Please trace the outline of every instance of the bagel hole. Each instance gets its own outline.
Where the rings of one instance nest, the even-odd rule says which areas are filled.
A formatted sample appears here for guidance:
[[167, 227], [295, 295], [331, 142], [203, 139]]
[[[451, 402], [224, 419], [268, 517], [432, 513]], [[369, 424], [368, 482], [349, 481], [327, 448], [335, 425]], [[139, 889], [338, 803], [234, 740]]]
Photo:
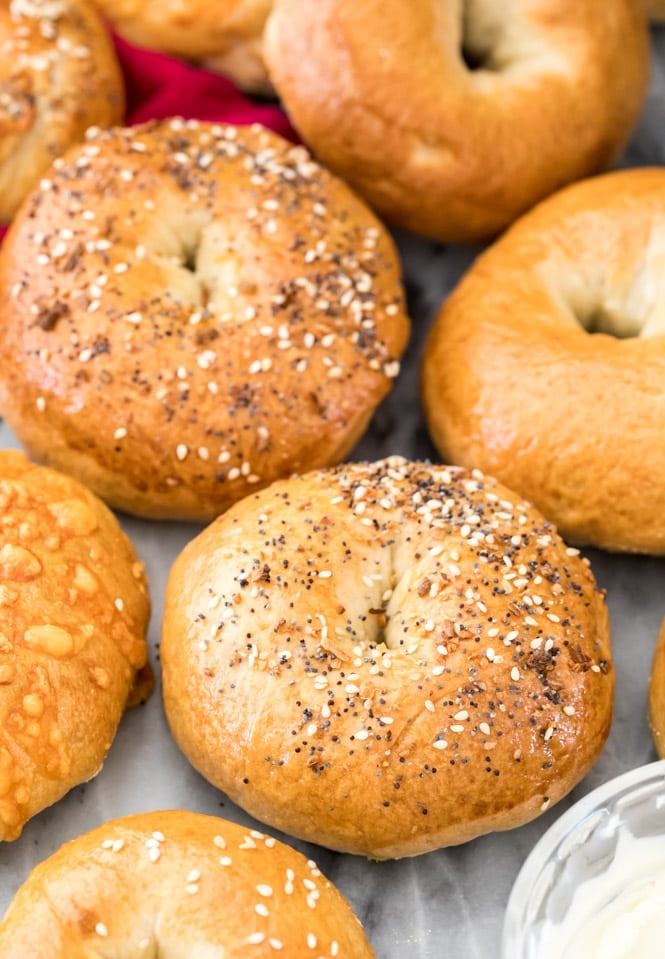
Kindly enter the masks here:
[[639, 337], [642, 325], [629, 317], [618, 317], [613, 314], [609, 314], [601, 307], [600, 307], [583, 317], [577, 317], [578, 321], [587, 333], [608, 335], [618, 339], [627, 339]]
[[181, 265], [186, 269], [193, 273], [195, 273], [197, 269], [197, 263], [198, 245], [184, 251], [184, 257]]
[[491, 61], [488, 55], [478, 50], [473, 50], [467, 45], [463, 45], [461, 51], [463, 61], [468, 70], [473, 72], [492, 69]]
[[602, 263], [593, 265], [577, 264], [567, 259], [547, 259], [538, 269], [550, 296], [566, 319], [590, 335], [605, 335], [621, 340], [649, 336], [660, 331], [659, 312], [653, 308], [650, 283], [634, 282], [629, 276], [627, 284], [617, 284], [608, 278], [607, 271]]
[[460, 40], [461, 44], [460, 51], [463, 62], [470, 72], [489, 71], [496, 72], [498, 68], [495, 58], [495, 53], [501, 28], [501, 20], [496, 18], [496, 11], [488, 11], [483, 4], [469, 0], [463, 0], [462, 7], [461, 33]]

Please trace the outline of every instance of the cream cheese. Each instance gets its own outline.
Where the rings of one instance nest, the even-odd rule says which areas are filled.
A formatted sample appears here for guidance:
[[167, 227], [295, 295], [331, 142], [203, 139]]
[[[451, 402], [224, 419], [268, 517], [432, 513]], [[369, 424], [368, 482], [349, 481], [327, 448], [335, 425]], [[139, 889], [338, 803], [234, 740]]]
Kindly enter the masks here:
[[614, 858], [603, 873], [580, 884], [576, 891], [570, 908], [561, 923], [547, 922], [543, 932], [543, 940], [538, 959], [661, 959], [665, 954], [665, 836], [637, 838], [624, 832], [620, 836]]

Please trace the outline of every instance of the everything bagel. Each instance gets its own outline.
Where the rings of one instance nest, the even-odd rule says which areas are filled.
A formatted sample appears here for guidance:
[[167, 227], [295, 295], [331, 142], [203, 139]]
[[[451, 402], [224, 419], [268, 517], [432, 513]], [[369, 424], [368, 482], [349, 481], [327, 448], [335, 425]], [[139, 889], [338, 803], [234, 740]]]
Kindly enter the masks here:
[[583, 777], [601, 750], [610, 725], [613, 683], [606, 607], [586, 562], [563, 544], [553, 527], [520, 498], [479, 473], [412, 463], [396, 457], [372, 465], [356, 464], [281, 481], [235, 505], [185, 548], [173, 567], [168, 584], [161, 650], [165, 707], [174, 738], [198, 771], [254, 816], [303, 839], [343, 851], [379, 858], [410, 856], [528, 822], [561, 798]]
[[6, 238], [0, 258], [0, 410], [32, 457], [74, 475], [118, 509], [156, 518], [210, 519], [241, 497], [280, 476], [343, 459], [357, 441], [397, 374], [408, 331], [396, 253], [387, 232], [350, 190], [312, 161], [308, 153], [266, 130], [173, 120], [91, 134], [86, 144], [71, 151], [28, 202]]
[[126, 959], [239, 959], [246, 956], [261, 959], [283, 956], [287, 959], [373, 959], [374, 954], [348, 903], [310, 860], [269, 836], [217, 818], [174, 810], [136, 815], [108, 823], [67, 844], [34, 870], [16, 896], [0, 926], [0, 953], [4, 959], [87, 959], [116, 956]]
[[0, 222], [8, 223], [20, 204], [52, 162], [72, 144], [82, 139], [87, 128], [93, 124], [105, 127], [121, 121], [124, 104], [123, 82], [110, 40], [101, 20], [88, 0], [1, 0], [0, 5]]
[[296, 128], [322, 161], [345, 179], [389, 221], [442, 241], [474, 241], [497, 233], [538, 200], [568, 182], [609, 167], [627, 140], [641, 111], [649, 72], [648, 34], [640, 0], [443, 0], [363, 0], [277, 0], [266, 31], [266, 52], [271, 78]]
[[424, 353], [423, 395], [430, 431], [444, 461], [485, 469], [532, 501], [568, 539], [612, 550], [665, 554], [665, 488], [660, 478], [665, 467], [665, 323], [665, 171], [659, 168], [618, 172], [573, 185], [529, 213], [476, 262], [443, 307], [430, 332]]

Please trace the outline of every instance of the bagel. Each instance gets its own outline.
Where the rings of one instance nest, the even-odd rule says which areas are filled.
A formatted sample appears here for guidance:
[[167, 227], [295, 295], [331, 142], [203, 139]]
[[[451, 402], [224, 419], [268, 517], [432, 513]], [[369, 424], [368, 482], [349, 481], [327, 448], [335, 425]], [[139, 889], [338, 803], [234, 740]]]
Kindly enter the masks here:
[[649, 723], [654, 744], [658, 755], [661, 759], [665, 758], [665, 620], [661, 628], [653, 659], [649, 684], [648, 701], [648, 713]]
[[277, 0], [266, 31], [266, 56], [272, 80], [295, 126], [324, 164], [344, 178], [389, 221], [440, 241], [467, 242], [493, 236], [541, 198], [566, 183], [609, 167], [627, 141], [642, 108], [649, 72], [648, 34], [640, 0], [524, 0], [507, 4], [488, 0], [432, 0], [405, 4], [402, 0]]
[[[95, 776], [101, 767], [133, 688], [141, 697], [148, 692], [149, 676], [139, 674], [148, 661], [145, 634], [150, 613], [144, 570], [114, 517], [98, 499], [77, 483], [54, 471], [31, 464], [20, 451], [0, 451], [0, 504], [3, 512], [0, 533], [0, 840], [16, 840], [27, 820], [59, 799], [74, 786]], [[136, 690], [136, 680], [145, 682], [142, 689]]]
[[90, 125], [108, 126], [121, 121], [124, 107], [123, 81], [113, 49], [101, 20], [87, 0], [1, 0], [0, 5], [0, 223], [8, 222], [26, 196], [55, 159], [72, 144], [83, 139], [86, 130]]
[[564, 796], [585, 774], [601, 750], [610, 726], [613, 684], [606, 605], [586, 562], [565, 546], [552, 526], [518, 496], [478, 473], [414, 463], [395, 457], [378, 463], [348, 465], [282, 481], [238, 503], [188, 545], [175, 562], [168, 581], [160, 656], [166, 714], [175, 740], [197, 770], [256, 818], [310, 842], [379, 859], [414, 855], [527, 822]]
[[646, 0], [646, 5], [647, 13], [652, 22], [657, 23], [665, 22], [665, 0]]
[[208, 69], [230, 76], [240, 87], [250, 92], [268, 94], [272, 92], [262, 53], [263, 31], [273, 0], [189, 0], [185, 3], [180, 0], [94, 0], [97, 5], [120, 34], [136, 44], [200, 63]]
[[175, 120], [93, 134], [86, 145], [73, 149], [27, 204], [5, 240], [0, 259], [0, 409], [32, 457], [74, 475], [117, 508], [153, 518], [210, 519], [239, 498], [278, 477], [345, 458], [396, 377], [408, 333], [396, 252], [386, 231], [346, 187], [313, 163], [306, 151], [261, 128], [239, 128]]
[[424, 352], [423, 397], [430, 431], [444, 461], [485, 469], [530, 500], [556, 524], [564, 537], [579, 544], [591, 544], [610, 550], [665, 554], [665, 488], [659, 479], [665, 466], [665, 322], [665, 290], [662, 279], [665, 262], [665, 170], [648, 169], [617, 172], [569, 187], [527, 215], [475, 263], [443, 307], [430, 332]]
[[161, 959], [236, 959], [247, 955], [261, 959], [274, 956], [355, 959], [373, 959], [374, 953], [348, 903], [311, 860], [271, 837], [218, 818], [175, 810], [131, 816], [108, 823], [66, 844], [33, 871], [18, 892], [0, 926], [0, 953], [4, 959], [84, 959], [115, 956], [139, 959], [160, 955]]

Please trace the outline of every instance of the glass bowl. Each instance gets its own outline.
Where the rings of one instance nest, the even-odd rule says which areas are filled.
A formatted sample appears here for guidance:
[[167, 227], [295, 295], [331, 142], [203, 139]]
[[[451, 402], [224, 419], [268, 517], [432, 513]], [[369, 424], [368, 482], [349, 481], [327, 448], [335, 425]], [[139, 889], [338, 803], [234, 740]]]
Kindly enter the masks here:
[[[626, 956], [642, 959], [665, 955], [665, 759], [633, 770], [600, 786], [577, 802], [549, 828], [526, 859], [512, 889], [505, 916], [502, 943], [502, 959], [593, 959], [597, 956], [620, 959]], [[660, 925], [660, 943], [657, 953], [644, 948], [636, 928], [650, 911], [652, 921]], [[613, 910], [628, 918], [613, 919]], [[655, 885], [660, 873], [662, 886]], [[590, 940], [599, 943], [591, 949]]]

